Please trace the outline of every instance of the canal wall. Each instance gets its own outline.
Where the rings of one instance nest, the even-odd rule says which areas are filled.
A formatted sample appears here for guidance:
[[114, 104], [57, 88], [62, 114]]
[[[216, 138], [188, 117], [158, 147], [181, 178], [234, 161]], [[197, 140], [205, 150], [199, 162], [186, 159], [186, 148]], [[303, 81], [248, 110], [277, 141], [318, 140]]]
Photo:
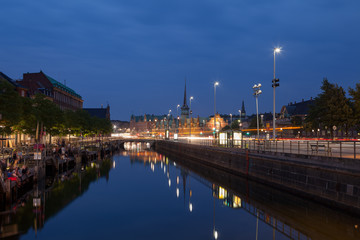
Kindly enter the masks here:
[[[224, 195], [223, 204], [230, 207], [233, 201], [233, 194], [241, 198], [241, 208], [255, 216], [259, 213], [260, 219], [264, 219], [266, 224], [280, 232], [291, 239], [360, 239], [360, 229], [353, 226], [359, 222], [358, 216], [350, 216], [344, 212], [331, 208], [317, 202], [311, 201], [293, 194], [252, 181], [242, 176], [231, 174], [227, 172], [192, 161], [189, 161], [185, 158], [175, 157], [171, 157], [172, 161], [176, 162], [176, 165], [190, 170], [203, 179], [205, 179], [211, 183], [213, 189], [221, 187], [227, 191]], [[339, 234], [339, 232], [348, 234], [345, 236]], [[216, 196], [215, 191], [213, 196]]]
[[304, 197], [320, 202], [329, 206], [339, 208], [347, 211], [351, 213], [360, 214], [360, 163], [353, 160], [344, 160], [328, 158], [307, 158], [295, 155], [281, 156], [270, 155], [233, 148], [226, 148], [205, 146], [166, 141], [157, 141], [154, 148], [160, 153], [181, 157], [185, 159], [216, 168], [237, 175], [244, 176], [252, 180]]

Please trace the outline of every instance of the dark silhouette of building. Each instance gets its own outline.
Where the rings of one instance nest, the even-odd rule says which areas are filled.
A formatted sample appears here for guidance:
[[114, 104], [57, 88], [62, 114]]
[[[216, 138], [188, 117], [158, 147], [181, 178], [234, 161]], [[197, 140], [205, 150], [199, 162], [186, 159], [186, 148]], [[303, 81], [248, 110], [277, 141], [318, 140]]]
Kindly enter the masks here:
[[241, 116], [239, 117], [244, 118], [246, 117], [246, 112], [244, 103], [244, 99], [242, 102], [241, 112]]
[[27, 91], [28, 93], [28, 89], [15, 81], [9, 77], [5, 74], [1, 72], [0, 73], [0, 81], [4, 81], [12, 85], [17, 92], [18, 92], [20, 96], [25, 97], [27, 97], [28, 96]]
[[97, 117], [101, 119], [106, 119], [110, 120], [110, 108], [109, 103], [106, 108], [102, 108], [104, 107], [102, 105], [101, 108], [84, 108], [82, 109], [86, 111], [92, 116], [93, 116]]

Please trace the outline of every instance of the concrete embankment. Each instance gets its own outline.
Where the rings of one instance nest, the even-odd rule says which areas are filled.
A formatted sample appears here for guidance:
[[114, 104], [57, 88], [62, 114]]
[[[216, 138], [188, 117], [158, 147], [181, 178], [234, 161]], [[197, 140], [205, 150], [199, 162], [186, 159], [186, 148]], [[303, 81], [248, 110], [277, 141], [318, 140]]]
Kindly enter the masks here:
[[185, 160], [193, 161], [235, 174], [244, 176], [261, 183], [287, 191], [291, 193], [317, 201], [327, 205], [349, 211], [351, 213], [360, 214], [360, 162], [353, 160], [346, 160], [334, 158], [329, 158], [319, 157], [315, 158], [308, 156], [295, 155], [279, 156], [264, 153], [250, 152], [240, 149], [203, 146], [190, 144], [166, 141], [156, 141], [155, 148], [158, 152], [183, 158]]

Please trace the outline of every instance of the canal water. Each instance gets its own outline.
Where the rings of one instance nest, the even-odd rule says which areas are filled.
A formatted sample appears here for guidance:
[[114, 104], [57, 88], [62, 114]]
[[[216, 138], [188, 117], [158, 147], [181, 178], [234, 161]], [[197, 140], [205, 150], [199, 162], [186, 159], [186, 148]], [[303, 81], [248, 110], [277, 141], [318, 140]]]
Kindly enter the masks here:
[[43, 188], [33, 194], [41, 201], [34, 207], [35, 202], [31, 197], [13, 206], [15, 213], [1, 213], [1, 231], [11, 239], [185, 239], [360, 239], [360, 218], [284, 193], [257, 183], [210, 168], [191, 163], [185, 159], [172, 159], [152, 151], [124, 151], [102, 162], [93, 163], [69, 177], [62, 177], [49, 184], [45, 182]]

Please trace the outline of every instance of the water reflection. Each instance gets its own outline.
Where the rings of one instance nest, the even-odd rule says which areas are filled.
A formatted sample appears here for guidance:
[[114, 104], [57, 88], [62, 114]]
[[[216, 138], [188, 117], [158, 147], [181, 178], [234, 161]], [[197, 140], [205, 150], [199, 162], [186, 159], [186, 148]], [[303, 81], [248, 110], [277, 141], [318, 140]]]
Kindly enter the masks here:
[[101, 161], [92, 163], [88, 166], [80, 166], [79, 170], [74, 172], [70, 175], [61, 175], [54, 179], [52, 185], [48, 185], [49, 180], [47, 178], [38, 182], [33, 191], [28, 194], [13, 205], [6, 211], [0, 213], [0, 238], [15, 239], [19, 239], [21, 234], [24, 234], [33, 228], [36, 237], [39, 230], [44, 228], [46, 221], [54, 216], [74, 200], [88, 190], [90, 183], [103, 177], [107, 178], [113, 162], [109, 159]]
[[256, 219], [256, 230], [255, 239], [258, 239], [260, 228], [259, 221], [272, 229], [272, 239], [318, 239], [360, 239], [360, 233], [358, 225], [360, 221], [359, 216], [352, 216], [306, 200], [268, 187], [261, 184], [249, 181], [243, 178], [222, 172], [215, 169], [180, 159], [172, 158], [153, 152], [143, 151], [144, 152], [128, 153], [133, 163], [150, 163], [150, 168], [152, 172], [158, 167], [166, 173], [170, 188], [171, 182], [169, 174], [171, 168], [175, 168], [174, 172], [177, 172], [176, 179], [176, 198], [180, 197], [180, 187], [182, 179], [184, 206], [188, 196], [188, 209], [191, 213], [196, 210], [192, 201], [192, 195], [191, 182], [196, 181], [210, 188], [214, 199], [213, 218], [213, 238], [216, 239], [220, 236], [219, 231], [215, 225], [215, 200], [221, 201], [222, 205], [234, 209], [239, 209], [245, 211]]
[[[195, 225], [197, 232], [205, 231], [207, 233], [187, 234], [186, 239], [294, 239], [360, 239], [360, 233], [358, 228], [359, 218], [341, 213], [322, 206], [245, 179], [192, 162], [167, 156], [146, 150], [147, 146], [143, 144], [129, 144], [127, 149], [111, 160], [101, 161], [95, 161], [79, 169], [65, 179], [60, 178], [54, 180], [54, 184], [50, 187], [43, 183], [39, 183], [38, 189], [17, 205], [16, 212], [10, 209], [0, 215], [1, 238], [10, 236], [14, 239], [18, 239], [22, 236], [32, 236], [47, 228], [49, 218], [56, 220], [56, 216], [76, 199], [85, 194], [89, 189], [92, 182], [103, 179], [98, 182], [109, 182], [107, 191], [102, 191], [104, 185], [92, 188], [98, 190], [89, 197], [80, 199], [77, 208], [87, 204], [99, 206], [104, 211], [94, 212], [95, 220], [104, 219], [93, 223], [98, 228], [104, 228], [103, 234], [109, 232], [111, 228], [115, 235], [109, 235], [115, 238], [120, 233], [115, 231], [120, 228], [124, 231], [130, 228], [129, 233], [124, 234], [125, 238], [132, 239], [137, 224], [145, 223], [151, 226], [151, 222], [160, 223], [165, 226], [161, 230], [149, 229], [142, 225], [143, 231], [152, 233], [151, 238], [164, 239], [185, 239], [184, 236], [170, 235], [183, 226]], [[81, 232], [82, 238], [95, 238], [93, 230], [88, 233]], [[84, 223], [77, 223], [75, 231], [90, 227]], [[99, 203], [93, 200], [98, 194], [103, 194], [104, 198]], [[169, 223], [158, 221], [157, 215], [163, 215]], [[167, 231], [168, 237], [160, 236], [162, 231]], [[71, 217], [79, 216], [79, 212], [72, 213]], [[124, 192], [126, 196], [131, 192], [131, 199], [124, 197]], [[147, 207], [141, 208], [145, 198]], [[172, 197], [165, 195], [163, 189], [167, 193], [171, 193]], [[161, 213], [156, 207], [164, 207]], [[145, 177], [138, 176], [140, 170]], [[155, 184], [146, 183], [140, 183], [144, 180]], [[138, 239], [145, 239], [142, 234]], [[113, 200], [104, 203], [105, 199]], [[135, 200], [143, 198], [139, 203]], [[150, 179], [157, 179], [153, 183]], [[163, 205], [156, 205], [159, 201]], [[86, 209], [79, 209], [80, 213]], [[180, 217], [181, 213], [187, 217]], [[110, 221], [103, 221], [109, 217]], [[175, 212], [179, 208], [181, 212]], [[46, 235], [46, 239], [52, 236]]]

